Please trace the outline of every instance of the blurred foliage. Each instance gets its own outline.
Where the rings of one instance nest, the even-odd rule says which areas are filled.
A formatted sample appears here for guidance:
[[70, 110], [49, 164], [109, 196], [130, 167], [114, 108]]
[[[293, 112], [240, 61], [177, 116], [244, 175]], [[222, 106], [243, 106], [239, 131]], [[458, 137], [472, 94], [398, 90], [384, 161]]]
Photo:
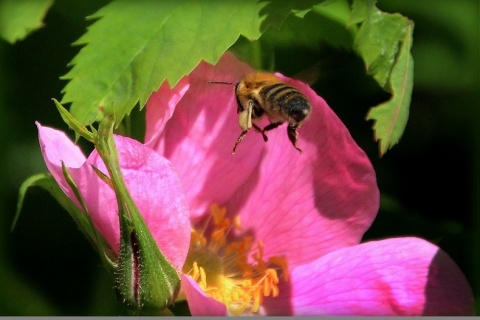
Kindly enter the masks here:
[[[233, 48], [247, 57], [259, 68], [274, 69], [291, 76], [299, 74], [307, 75], [316, 80], [312, 86], [329, 104], [344, 122], [359, 145], [367, 152], [375, 167], [382, 196], [380, 213], [366, 236], [365, 240], [399, 235], [414, 235], [433, 241], [450, 254], [467, 276], [478, 301], [480, 297], [480, 219], [479, 196], [480, 192], [479, 83], [479, 5], [477, 0], [440, 1], [428, 0], [380, 0], [377, 5], [383, 11], [405, 15], [415, 22], [412, 53], [415, 64], [415, 78], [409, 121], [401, 141], [382, 158], [378, 158], [377, 144], [372, 141], [371, 123], [363, 120], [369, 107], [387, 100], [388, 96], [365, 72], [363, 61], [352, 52], [345, 50], [352, 41], [350, 33], [338, 27], [337, 17], [324, 15], [322, 25], [339, 36], [332, 42], [327, 42], [320, 36], [313, 38], [306, 32], [304, 37], [282, 41], [289, 26], [303, 22], [315, 29], [312, 12], [287, 17], [282, 28], [270, 27], [262, 38], [252, 44], [242, 37]], [[58, 78], [68, 72], [67, 64], [78, 52], [79, 48], [70, 46], [84, 33], [89, 23], [85, 19], [108, 1], [59, 0], [54, 3], [44, 21], [44, 27], [14, 45], [0, 41], [0, 123], [1, 145], [4, 155], [0, 160], [6, 181], [0, 187], [0, 204], [3, 212], [0, 216], [0, 315], [119, 315], [122, 310], [115, 296], [111, 276], [103, 267], [95, 251], [81, 234], [68, 214], [42, 189], [30, 189], [15, 231], [10, 233], [20, 185], [27, 177], [46, 170], [40, 153], [34, 121], [68, 131], [50, 99], [59, 98], [66, 83]], [[141, 113], [134, 112], [132, 123], [142, 118]]]
[[53, 0], [22, 1], [14, 0], [0, 0], [0, 36], [10, 43], [14, 43], [17, 41], [22, 40], [30, 34], [42, 26], [42, 22], [48, 10], [53, 3]]

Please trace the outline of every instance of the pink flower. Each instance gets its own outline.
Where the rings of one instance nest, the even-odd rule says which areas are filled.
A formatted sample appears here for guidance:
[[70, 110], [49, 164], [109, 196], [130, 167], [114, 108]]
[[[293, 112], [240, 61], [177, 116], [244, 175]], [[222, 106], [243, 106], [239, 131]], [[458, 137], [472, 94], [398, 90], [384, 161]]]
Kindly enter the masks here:
[[[190, 228], [188, 217], [188, 206], [180, 182], [169, 161], [137, 141], [125, 137], [115, 136], [115, 141], [119, 155], [120, 166], [127, 186], [159, 247], [174, 266], [181, 269], [189, 248]], [[48, 127], [44, 127], [37, 123], [40, 144], [43, 156], [48, 169], [68, 197], [81, 209], [81, 207], [64, 177], [61, 164], [63, 161], [81, 193], [95, 226], [105, 239], [115, 253], [119, 253], [120, 236], [118, 208], [114, 192], [108, 185], [104, 183], [92, 169], [92, 165], [109, 175], [98, 153], [94, 150], [87, 159], [78, 147], [62, 132]], [[177, 237], [185, 240], [180, 242], [170, 241]]]
[[[166, 83], [147, 102], [147, 127], [145, 145], [124, 137], [115, 137], [125, 181], [159, 246], [173, 265], [182, 270], [182, 291], [193, 315], [219, 315], [243, 313], [294, 315], [350, 314], [359, 315], [469, 315], [473, 313], [473, 296], [464, 276], [448, 255], [432, 244], [417, 238], [396, 238], [359, 244], [364, 233], [370, 226], [378, 210], [379, 194], [373, 169], [367, 157], [351, 138], [347, 130], [326, 103], [304, 84], [277, 74], [280, 79], [298, 88], [311, 102], [313, 111], [310, 118], [299, 130], [298, 146], [303, 150], [302, 154], [293, 148], [287, 137], [285, 125], [268, 132], [269, 142], [264, 142], [261, 135], [251, 130], [232, 156], [231, 151], [240, 131], [232, 85], [208, 84], [208, 80], [236, 82], [252, 69], [227, 52], [215, 67], [203, 62], [171, 90]], [[95, 151], [86, 159], [78, 148], [61, 132], [38, 125], [40, 144], [48, 168], [66, 194], [78, 205], [60, 169], [63, 160], [81, 192], [96, 227], [118, 253], [119, 225], [114, 194], [91, 170], [90, 163], [105, 171], [104, 167]]]
[[[302, 155], [291, 146], [284, 126], [268, 132], [269, 142], [264, 142], [261, 135], [251, 130], [232, 156], [231, 150], [240, 132], [233, 86], [207, 83], [211, 81], [236, 82], [253, 69], [227, 52], [215, 67], [203, 62], [188, 76], [184, 78], [171, 90], [166, 82], [147, 102], [147, 126], [145, 144], [170, 160], [177, 171], [184, 187], [189, 204], [192, 225], [199, 231], [193, 235], [202, 239], [203, 244], [192, 242], [192, 248], [183, 271], [183, 289], [193, 315], [208, 315], [255, 311], [257, 304], [259, 314], [302, 315], [339, 314], [372, 315], [456, 315], [473, 313], [473, 296], [463, 274], [449, 257], [436, 246], [417, 238], [399, 238], [358, 244], [375, 217], [379, 204], [379, 194], [374, 171], [366, 155], [355, 143], [342, 123], [325, 102], [306, 85], [278, 74], [279, 78], [300, 90], [312, 104], [312, 115], [299, 130], [298, 146], [303, 150]], [[204, 261], [199, 251], [211, 253], [233, 276], [229, 278], [224, 274], [220, 285], [209, 262]], [[211, 204], [225, 205], [229, 222], [216, 217], [216, 226], [207, 223]], [[267, 269], [277, 271], [278, 282], [268, 282]], [[257, 276], [243, 277], [237, 273], [253, 268]], [[253, 288], [270, 287], [268, 294], [258, 294]], [[235, 303], [231, 295], [245, 294], [245, 300]], [[242, 267], [232, 267], [231, 259], [240, 259]], [[232, 282], [238, 287], [249, 287], [239, 292], [230, 288]], [[234, 216], [240, 217], [241, 227], [235, 227]], [[214, 216], [223, 210], [214, 206], [211, 210]], [[200, 260], [204, 263], [205, 276], [201, 276]], [[250, 254], [257, 244], [260, 252]], [[238, 248], [243, 245], [249, 248], [244, 252]], [[265, 118], [259, 127], [264, 127], [268, 122]], [[254, 285], [242, 283], [253, 279]], [[286, 269], [281, 262], [289, 264]], [[193, 267], [196, 257], [199, 262]]]

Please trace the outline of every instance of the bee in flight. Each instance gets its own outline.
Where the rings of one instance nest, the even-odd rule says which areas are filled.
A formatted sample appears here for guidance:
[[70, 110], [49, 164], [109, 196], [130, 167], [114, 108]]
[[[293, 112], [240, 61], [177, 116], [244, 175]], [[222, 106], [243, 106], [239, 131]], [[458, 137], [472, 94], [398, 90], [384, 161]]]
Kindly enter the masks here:
[[[265, 132], [276, 128], [285, 122], [288, 122], [287, 131], [287, 135], [293, 146], [296, 150], [297, 149], [301, 154], [302, 150], [296, 146], [298, 135], [297, 130], [308, 117], [311, 112], [311, 107], [309, 102], [305, 96], [293, 87], [283, 82], [272, 73], [262, 72], [255, 72], [245, 75], [238, 83], [218, 81], [209, 81], [209, 83], [217, 83], [235, 85], [235, 94], [237, 102], [237, 114], [239, 114], [239, 124], [242, 131], [235, 144], [232, 153], [235, 154], [237, 147], [252, 127], [258, 132], [262, 134], [264, 141], [267, 142], [268, 138]], [[252, 122], [252, 119], [257, 119], [266, 114], [271, 123], [262, 129]]]

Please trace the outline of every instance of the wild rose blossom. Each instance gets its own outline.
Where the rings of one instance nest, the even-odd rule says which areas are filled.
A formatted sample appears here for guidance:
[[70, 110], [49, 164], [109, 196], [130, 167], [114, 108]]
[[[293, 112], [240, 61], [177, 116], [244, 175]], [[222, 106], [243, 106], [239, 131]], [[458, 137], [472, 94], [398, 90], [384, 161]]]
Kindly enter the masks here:
[[[182, 271], [182, 289], [193, 315], [219, 315], [245, 313], [278, 315], [473, 315], [473, 296], [464, 276], [448, 255], [432, 244], [417, 238], [395, 238], [358, 244], [374, 219], [379, 205], [379, 194], [373, 169], [367, 157], [355, 143], [344, 126], [325, 102], [304, 84], [277, 74], [281, 79], [299, 89], [312, 102], [312, 116], [299, 131], [298, 146], [304, 151], [300, 155], [288, 141], [285, 125], [268, 132], [269, 141], [265, 144], [261, 135], [251, 130], [232, 156], [231, 150], [240, 132], [237, 120], [235, 99], [232, 87], [207, 83], [211, 80], [236, 82], [252, 69], [227, 52], [215, 67], [203, 62], [171, 90], [165, 82], [147, 103], [147, 127], [144, 145], [127, 138], [115, 137], [121, 166], [128, 187], [160, 248], [178, 269]], [[63, 159], [80, 188], [96, 226], [114, 248], [118, 246], [118, 221], [116, 203], [89, 169], [89, 162], [102, 168], [95, 151], [87, 160], [63, 134], [51, 129], [39, 126], [40, 141], [47, 166], [67, 194], [73, 199], [58, 169]], [[144, 161], [137, 155], [146, 155], [153, 161]], [[158, 183], [156, 187], [150, 188], [150, 183]]]
[[[247, 65], [238, 61], [232, 54], [226, 53], [214, 68], [204, 62], [172, 89], [165, 84], [147, 102], [147, 129], [145, 143], [173, 162], [183, 184], [190, 204], [192, 225], [202, 227], [201, 218], [207, 216], [212, 203], [224, 204], [230, 217], [239, 216], [244, 230], [262, 244], [263, 258], [284, 257], [288, 263], [289, 280], [278, 284], [279, 296], [275, 298], [268, 297], [263, 300], [261, 314], [348, 314], [371, 315], [462, 314], [471, 312], [473, 300], [471, 292], [463, 276], [445, 254], [436, 247], [420, 239], [404, 238], [358, 244], [376, 215], [379, 204], [379, 194], [374, 171], [367, 157], [351, 138], [348, 131], [324, 101], [304, 84], [277, 74], [279, 78], [300, 90], [312, 104], [312, 116], [299, 131], [298, 146], [304, 151], [301, 155], [291, 145], [284, 126], [268, 132], [269, 141], [265, 143], [260, 135], [251, 130], [232, 157], [231, 149], [240, 132], [237, 121], [236, 106], [233, 87], [207, 83], [213, 81], [235, 82], [253, 70]], [[207, 297], [195, 282], [184, 276], [184, 286], [192, 314], [225, 314], [225, 307]], [[244, 233], [234, 230], [225, 239], [239, 238]], [[435, 286], [436, 298], [424, 295]], [[432, 277], [427, 268], [439, 273]], [[447, 284], [442, 277], [456, 280]], [[454, 297], [452, 291], [458, 290]]]

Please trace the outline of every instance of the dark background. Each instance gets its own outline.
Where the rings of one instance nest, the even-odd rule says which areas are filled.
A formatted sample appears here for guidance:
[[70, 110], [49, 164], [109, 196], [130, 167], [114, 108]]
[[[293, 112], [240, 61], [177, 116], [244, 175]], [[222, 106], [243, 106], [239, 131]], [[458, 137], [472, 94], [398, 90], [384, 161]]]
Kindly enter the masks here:
[[[275, 69], [292, 76], [311, 63], [320, 61], [321, 73], [313, 88], [323, 96], [348, 127], [357, 143], [367, 152], [376, 170], [382, 197], [379, 215], [365, 236], [365, 240], [404, 235], [415, 235], [436, 243], [451, 255], [466, 275], [478, 301], [480, 297], [479, 272], [480, 268], [479, 167], [480, 152], [479, 123], [479, 5], [477, 0], [466, 1], [406, 0], [402, 1], [380, 0], [377, 7], [388, 12], [399, 12], [415, 22], [413, 52], [415, 64], [415, 82], [409, 121], [401, 142], [380, 159], [371, 128], [372, 123], [363, 120], [369, 108], [388, 99], [388, 95], [380, 90], [371, 78], [365, 75], [363, 62], [351, 52], [325, 44], [310, 48], [291, 47], [287, 45], [271, 48], [275, 55]], [[12, 46], [0, 40], [0, 127], [2, 156], [0, 162], [4, 182], [0, 188], [0, 315], [121, 315], [121, 308], [116, 300], [110, 275], [104, 270], [98, 257], [69, 216], [46, 191], [36, 188], [29, 190], [17, 228], [11, 234], [10, 227], [14, 216], [20, 184], [32, 174], [46, 171], [39, 149], [35, 122], [67, 130], [50, 99], [61, 98], [61, 91], [66, 83], [58, 78], [68, 71], [67, 64], [80, 49], [70, 45], [84, 33], [88, 24], [84, 18], [106, 3], [101, 1], [56, 1], [45, 19], [45, 27]]]

